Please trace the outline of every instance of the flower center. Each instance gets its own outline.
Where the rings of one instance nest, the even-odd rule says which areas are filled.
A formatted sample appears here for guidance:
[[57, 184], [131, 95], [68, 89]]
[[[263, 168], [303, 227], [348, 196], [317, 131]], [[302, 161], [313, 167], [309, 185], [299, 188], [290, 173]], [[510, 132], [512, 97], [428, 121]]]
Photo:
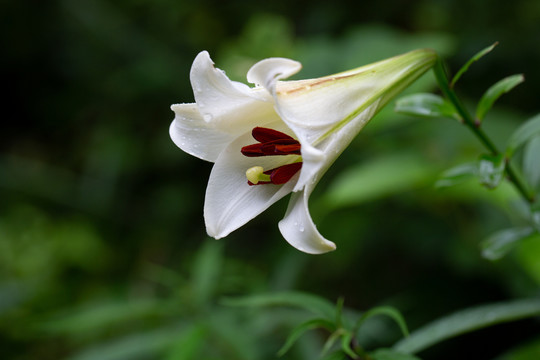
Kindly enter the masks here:
[[[242, 147], [241, 151], [244, 156], [251, 157], [286, 155], [301, 155], [301, 145], [297, 140], [288, 135], [272, 129], [260, 127], [255, 127], [252, 131], [252, 136], [258, 143]], [[272, 169], [265, 171], [263, 167], [259, 166], [255, 166], [246, 170], [246, 175], [249, 185], [275, 184], [279, 185], [287, 182], [302, 168], [302, 162], [301, 158], [291, 163]]]

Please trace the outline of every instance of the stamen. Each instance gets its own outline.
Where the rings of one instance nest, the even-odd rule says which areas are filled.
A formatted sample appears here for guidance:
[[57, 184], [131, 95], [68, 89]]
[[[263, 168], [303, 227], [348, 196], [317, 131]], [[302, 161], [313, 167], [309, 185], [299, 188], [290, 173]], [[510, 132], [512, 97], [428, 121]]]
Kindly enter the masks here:
[[241, 151], [244, 156], [251, 157], [278, 155], [300, 155], [300, 143], [296, 140], [288, 135], [272, 129], [257, 127], [252, 130], [252, 135], [259, 143], [242, 147]]
[[259, 127], [255, 127], [252, 131], [252, 136], [258, 141], [262, 143], [283, 139], [287, 139], [294, 140], [291, 136], [276, 130], [268, 128]]
[[284, 165], [273, 170], [270, 175], [270, 179], [273, 184], [283, 184], [287, 182], [300, 170], [302, 166], [302, 162], [295, 163]]
[[[276, 130], [260, 127], [255, 127], [252, 131], [252, 135], [258, 143], [249, 145], [242, 147], [241, 151], [244, 156], [251, 157], [267, 156], [286, 155], [301, 155], [301, 146], [299, 141], [286, 134]], [[246, 172], [246, 176], [249, 185], [275, 184], [278, 185], [284, 184], [290, 180], [302, 167], [302, 162], [300, 157], [300, 161], [288, 164], [266, 171], [260, 166], [256, 166], [249, 168]]]

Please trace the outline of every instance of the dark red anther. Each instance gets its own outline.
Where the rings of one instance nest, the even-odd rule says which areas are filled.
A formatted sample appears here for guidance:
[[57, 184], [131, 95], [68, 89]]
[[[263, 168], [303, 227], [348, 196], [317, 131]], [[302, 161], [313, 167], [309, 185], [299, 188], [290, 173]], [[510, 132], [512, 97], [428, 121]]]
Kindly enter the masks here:
[[259, 143], [254, 144], [242, 147], [241, 151], [244, 156], [251, 157], [281, 155], [301, 155], [300, 149], [301, 147], [299, 142], [290, 136], [276, 130], [260, 127], [255, 127], [252, 131], [252, 135]]
[[276, 130], [268, 128], [260, 127], [255, 127], [252, 131], [252, 136], [258, 141], [262, 143], [278, 140], [288, 139], [295, 140], [291, 136]]
[[270, 177], [272, 184], [283, 184], [287, 182], [300, 170], [302, 166], [302, 162], [293, 163], [281, 166], [275, 169], [271, 170]]
[[[285, 155], [301, 155], [301, 147], [300, 142], [288, 135], [279, 131], [262, 127], [255, 127], [252, 131], [252, 136], [259, 143], [249, 145], [242, 147], [241, 151], [244, 156], [251, 157]], [[279, 185], [284, 184], [290, 180], [302, 167], [302, 162], [297, 162], [288, 164], [270, 170], [264, 171], [264, 174], [270, 176], [270, 181], [260, 181], [256, 184], [253, 183], [248, 180], [248, 184], [252, 185], [274, 184]]]
[[268, 170], [263, 173], [270, 176], [270, 181], [260, 181], [256, 184], [253, 183], [248, 180], [248, 184], [251, 186], [256, 185], [271, 184], [279, 185], [284, 184], [290, 180], [302, 167], [302, 162], [297, 162], [295, 163], [287, 164], [274, 169]]

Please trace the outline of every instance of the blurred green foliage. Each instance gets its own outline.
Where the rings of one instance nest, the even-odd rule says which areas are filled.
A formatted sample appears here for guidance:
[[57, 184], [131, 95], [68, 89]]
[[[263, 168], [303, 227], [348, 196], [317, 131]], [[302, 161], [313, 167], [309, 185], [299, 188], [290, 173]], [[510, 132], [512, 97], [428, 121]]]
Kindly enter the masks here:
[[[506, 183], [491, 191], [471, 180], [450, 188], [434, 189], [433, 184], [444, 169], [477, 159], [482, 148], [458, 122], [448, 119], [418, 119], [393, 113], [391, 105], [377, 116], [331, 168], [312, 197], [311, 210], [322, 233], [338, 245], [337, 252], [315, 257], [299, 253], [283, 241], [276, 226], [285, 209], [282, 202], [220, 242], [205, 239], [202, 207], [206, 182], [211, 166], [177, 150], [168, 136], [172, 103], [194, 101], [188, 77], [192, 59], [204, 48], [231, 78], [244, 82], [247, 69], [256, 61], [269, 56], [287, 56], [303, 62], [302, 79], [345, 70], [420, 47], [436, 48], [455, 72], [474, 53], [498, 40], [499, 46], [464, 73], [455, 89], [466, 99], [478, 100], [483, 92], [502, 77], [523, 72], [526, 82], [501, 98], [484, 120], [486, 130], [501, 149], [512, 131], [538, 111], [540, 47], [539, 1], [386, 1], [382, 2], [318, 1], [174, 1], [0, 1], [2, 64], [4, 118], [0, 146], [0, 346], [2, 358], [19, 360], [36, 359], [273, 359], [294, 327], [309, 319], [304, 311], [286, 308], [237, 308], [219, 302], [222, 297], [296, 290], [318, 294], [333, 303], [342, 296], [347, 306], [361, 311], [383, 304], [400, 309], [411, 331], [458, 309], [484, 303], [538, 295], [540, 281], [540, 238], [536, 235], [519, 243], [506, 257], [494, 262], [482, 258], [480, 246], [486, 236], [504, 228], [524, 226], [516, 191]], [[525, 319], [450, 340], [417, 354], [424, 359], [493, 359], [536, 359], [540, 346], [540, 323]], [[391, 346], [401, 336], [395, 324], [376, 320], [362, 328], [361, 339], [368, 350]], [[309, 331], [283, 358], [288, 359], [316, 359], [327, 334]], [[530, 182], [539, 184], [538, 140], [517, 152], [517, 160], [527, 165]], [[427, 74], [407, 92], [433, 92], [435, 83], [432, 74]]]

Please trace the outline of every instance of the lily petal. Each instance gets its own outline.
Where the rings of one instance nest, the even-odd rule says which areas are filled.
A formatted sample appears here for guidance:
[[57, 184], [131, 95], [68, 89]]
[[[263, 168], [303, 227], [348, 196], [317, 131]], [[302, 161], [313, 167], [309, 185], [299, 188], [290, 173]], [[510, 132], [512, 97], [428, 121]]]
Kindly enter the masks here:
[[321, 177], [357, 134], [387, 102], [435, 64], [436, 54], [430, 50], [417, 50], [390, 59], [341, 73], [316, 79], [296, 81], [280, 81], [300, 71], [301, 64], [290, 59], [274, 58], [263, 60], [253, 66], [247, 74], [248, 81], [257, 84], [254, 88], [232, 81], [220, 70], [215, 68], [207, 52], [201, 52], [194, 61], [190, 76], [197, 104], [172, 105], [176, 117], [170, 128], [171, 137], [176, 144], [190, 154], [215, 162], [206, 191], [204, 213], [207, 232], [212, 237], [221, 238], [245, 224], [287, 194], [293, 192], [285, 217], [279, 224], [280, 231], [290, 244], [304, 252], [318, 254], [334, 250], [335, 244], [321, 236], [311, 218], [308, 207], [309, 196]]
[[320, 254], [335, 250], [336, 245], [322, 236], [317, 229], [309, 213], [308, 204], [309, 196], [314, 186], [308, 186], [303, 190], [292, 194], [285, 216], [278, 224], [280, 230], [284, 238], [294, 247], [301, 251], [312, 254]]
[[269, 93], [263, 88], [251, 88], [244, 84], [229, 79], [222, 70], [215, 68], [208, 52], [204, 51], [197, 55], [191, 68], [190, 77], [196, 102], [204, 121], [210, 125], [223, 131], [239, 135], [253, 128], [253, 123], [264, 124], [279, 119], [273, 108], [273, 100]]
[[[282, 119], [294, 132], [302, 147], [302, 155], [306, 163], [318, 163], [323, 168], [337, 157], [332, 155], [341, 153], [351, 140], [345, 142], [342, 138], [337, 141], [331, 141], [332, 146], [324, 144], [328, 137], [350, 136], [339, 131], [353, 122], [349, 130], [355, 135], [388, 101], [414, 81], [434, 64], [437, 55], [431, 50], [421, 49], [349, 71], [321, 78], [296, 81], [277, 81], [276, 73], [282, 71], [280, 65], [276, 63], [274, 69], [267, 66], [260, 68], [268, 72], [265, 84], [268, 92], [274, 94], [276, 111]], [[302, 170], [301, 177], [293, 191], [299, 191], [318, 172], [306, 165]]]
[[[298, 158], [298, 155], [276, 156], [271, 156], [259, 158], [254, 158], [243, 156], [239, 150], [253, 141], [251, 132], [247, 132], [229, 144], [217, 159], [210, 175], [205, 198], [204, 215], [208, 234], [217, 239], [224, 237], [233, 231], [242, 226], [265, 210], [277, 201], [291, 192], [299, 175], [294, 175], [291, 180], [282, 185], [269, 184], [258, 186], [249, 186], [245, 175], [246, 170], [256, 165], [261, 166], [266, 170], [273, 169], [291, 162], [292, 159]], [[271, 128], [284, 132], [290, 132], [282, 122], [271, 123]]]
[[169, 131], [171, 138], [176, 145], [184, 151], [190, 154], [206, 161], [215, 162], [219, 155], [231, 141], [235, 139], [236, 135], [219, 130], [212, 127], [206, 122], [203, 119], [196, 104], [175, 104], [170, 107], [175, 113], [175, 120], [171, 123]]
[[287, 58], [269, 58], [260, 61], [251, 67], [247, 74], [247, 81], [259, 86], [263, 86], [265, 88], [273, 95], [275, 81], [287, 78], [297, 73], [302, 67], [301, 63]]
[[[343, 127], [330, 135], [317, 145], [316, 151], [311, 150], [313, 147], [303, 144], [302, 149], [303, 165], [300, 177], [293, 191], [300, 191], [305, 186], [319, 181], [324, 174], [333, 163], [346, 148], [365, 125], [372, 119], [379, 108], [379, 102], [378, 100], [352, 119]], [[319, 152], [324, 153], [324, 158], [321, 159]], [[301, 133], [302, 129], [295, 129]]]

